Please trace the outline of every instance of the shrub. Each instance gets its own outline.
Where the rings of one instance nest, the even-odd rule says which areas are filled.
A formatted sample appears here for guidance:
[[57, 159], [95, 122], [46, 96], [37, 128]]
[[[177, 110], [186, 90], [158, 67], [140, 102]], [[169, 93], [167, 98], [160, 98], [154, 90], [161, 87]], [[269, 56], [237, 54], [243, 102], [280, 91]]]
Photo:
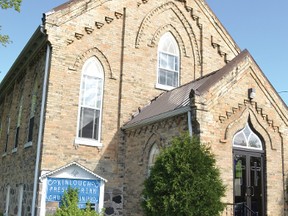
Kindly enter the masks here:
[[192, 138], [187, 135], [183, 135], [172, 140], [172, 144], [161, 152], [157, 158], [154, 166], [149, 177], [144, 181], [143, 200], [142, 204], [146, 216], [159, 216], [163, 215], [168, 216], [216, 216], [224, 209], [224, 205], [221, 200], [225, 193], [225, 188], [220, 177], [219, 169], [215, 165], [215, 158], [208, 147], [200, 143], [198, 138]]
[[56, 210], [55, 216], [101, 216], [104, 214], [100, 214], [93, 210], [91, 210], [91, 206], [90, 203], [87, 203], [87, 207], [85, 210], [79, 209], [78, 204], [78, 189], [76, 189], [69, 187], [67, 191], [64, 192], [61, 203], [61, 207]]

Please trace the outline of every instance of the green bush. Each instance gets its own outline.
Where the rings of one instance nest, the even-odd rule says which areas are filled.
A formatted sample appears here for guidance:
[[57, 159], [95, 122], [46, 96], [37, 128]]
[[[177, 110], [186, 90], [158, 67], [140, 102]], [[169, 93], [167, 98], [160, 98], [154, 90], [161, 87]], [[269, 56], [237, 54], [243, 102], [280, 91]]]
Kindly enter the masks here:
[[91, 210], [91, 206], [90, 203], [87, 203], [87, 207], [85, 210], [79, 209], [78, 204], [78, 189], [74, 189], [69, 187], [67, 191], [65, 191], [63, 196], [62, 199], [62, 204], [60, 208], [58, 208], [54, 216], [101, 216], [104, 214], [100, 214], [93, 210]]
[[143, 194], [144, 201], [141, 203], [144, 209], [145, 215], [150, 216], [201, 216], [218, 216], [223, 210], [225, 205], [220, 201], [225, 193], [225, 188], [220, 177], [219, 169], [215, 165], [215, 158], [208, 147], [200, 143], [198, 138], [192, 138], [187, 135], [183, 135], [172, 140], [172, 144], [161, 152], [157, 158], [154, 166], [149, 177], [145, 180]]

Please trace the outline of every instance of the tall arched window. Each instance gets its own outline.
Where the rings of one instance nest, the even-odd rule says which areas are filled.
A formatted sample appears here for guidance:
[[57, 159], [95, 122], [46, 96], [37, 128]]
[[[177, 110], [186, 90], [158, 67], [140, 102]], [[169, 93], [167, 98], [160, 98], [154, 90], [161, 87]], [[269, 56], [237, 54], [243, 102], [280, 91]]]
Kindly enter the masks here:
[[262, 143], [260, 139], [251, 129], [248, 123], [247, 123], [244, 129], [241, 130], [235, 134], [233, 141], [233, 146], [236, 147], [243, 148], [254, 149], [263, 150], [263, 148]]
[[38, 82], [38, 73], [35, 77], [33, 87], [31, 98], [29, 122], [28, 133], [27, 142], [24, 146], [24, 147], [28, 147], [32, 145], [35, 120], [35, 115], [37, 107], [37, 103], [38, 87], [39, 89]]
[[175, 39], [171, 33], [167, 31], [161, 38], [159, 42], [158, 49], [158, 62], [157, 79], [157, 83], [156, 87], [168, 90], [172, 89], [179, 86], [179, 48], [177, 43]]
[[102, 104], [103, 92], [104, 74], [102, 65], [96, 57], [90, 57], [85, 63], [82, 69], [82, 73], [80, 91], [79, 111], [78, 120], [78, 133], [76, 141], [77, 144], [96, 145], [97, 147], [100, 143], [101, 122]]
[[160, 151], [159, 152], [159, 148], [157, 144], [153, 144], [152, 148], [150, 150], [148, 162], [148, 176], [150, 176], [151, 169], [154, 165], [157, 157], [158, 156]]

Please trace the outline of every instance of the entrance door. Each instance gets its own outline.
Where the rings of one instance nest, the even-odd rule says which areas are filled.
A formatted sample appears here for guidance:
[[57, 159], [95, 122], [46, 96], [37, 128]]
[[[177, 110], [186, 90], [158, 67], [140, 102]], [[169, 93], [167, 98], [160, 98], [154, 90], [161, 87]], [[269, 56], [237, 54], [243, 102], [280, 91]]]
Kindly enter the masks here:
[[263, 154], [259, 153], [254, 153], [242, 151], [234, 151], [234, 204], [235, 202], [234, 211], [234, 216], [264, 216], [265, 209], [264, 208], [265, 195], [264, 190], [264, 176], [263, 167], [264, 161]]

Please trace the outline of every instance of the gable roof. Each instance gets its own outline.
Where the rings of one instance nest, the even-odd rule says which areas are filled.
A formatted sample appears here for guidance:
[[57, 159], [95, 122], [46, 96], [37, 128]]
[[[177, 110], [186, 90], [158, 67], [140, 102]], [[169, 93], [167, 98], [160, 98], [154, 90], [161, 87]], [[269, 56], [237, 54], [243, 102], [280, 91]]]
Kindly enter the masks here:
[[78, 167], [88, 173], [96, 178], [101, 180], [105, 182], [107, 182], [107, 180], [96, 174], [90, 170], [76, 162], [77, 161], [74, 161], [70, 163], [55, 170], [54, 170], [42, 175], [40, 178], [40, 179], [44, 179], [50, 176], [58, 173], [68, 168], [69, 167], [74, 166]]
[[[246, 58], [250, 57], [256, 63], [248, 51], [244, 50], [231, 61], [222, 68], [207, 75], [186, 84], [167, 92], [162, 93], [157, 97], [151, 101], [151, 103], [142, 109], [128, 122], [123, 126], [123, 129], [127, 129], [145, 125], [156, 121], [188, 112], [190, 109], [190, 94], [193, 89], [195, 95], [202, 95], [223, 78], [227, 74], [232, 71], [236, 66]], [[262, 73], [264, 77], [266, 76]]]

